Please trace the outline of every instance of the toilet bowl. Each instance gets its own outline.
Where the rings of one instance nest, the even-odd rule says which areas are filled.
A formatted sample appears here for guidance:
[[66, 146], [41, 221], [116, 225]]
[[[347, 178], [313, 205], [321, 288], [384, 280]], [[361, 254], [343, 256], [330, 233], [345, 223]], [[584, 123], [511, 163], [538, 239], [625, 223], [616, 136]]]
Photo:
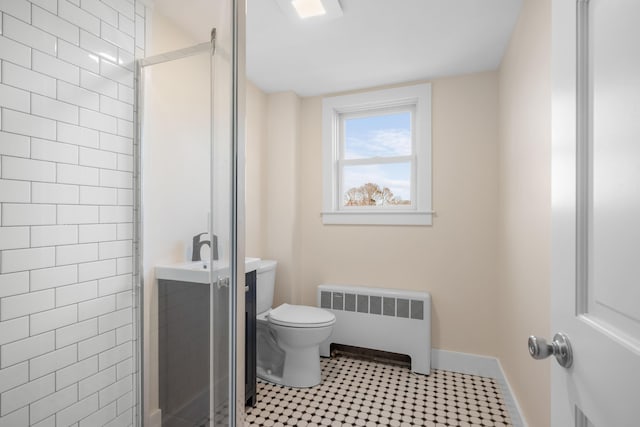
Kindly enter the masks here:
[[278, 264], [274, 261], [262, 261], [257, 276], [257, 353], [257, 376], [263, 380], [291, 387], [311, 387], [320, 383], [321, 379], [319, 345], [330, 336], [335, 320], [333, 313], [316, 307], [284, 304], [272, 309], [273, 291], [275, 280], [275, 269]]

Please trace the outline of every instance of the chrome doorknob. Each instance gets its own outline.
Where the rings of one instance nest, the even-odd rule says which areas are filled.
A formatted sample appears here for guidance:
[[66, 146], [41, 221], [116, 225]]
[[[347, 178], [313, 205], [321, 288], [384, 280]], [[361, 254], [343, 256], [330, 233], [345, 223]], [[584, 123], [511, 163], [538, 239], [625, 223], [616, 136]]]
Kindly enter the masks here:
[[554, 337], [552, 343], [548, 344], [545, 339], [534, 336], [530, 336], [528, 340], [528, 346], [529, 354], [535, 359], [539, 360], [554, 355], [558, 363], [563, 367], [568, 368], [572, 366], [573, 358], [572, 349], [568, 337], [562, 333], [557, 333]]

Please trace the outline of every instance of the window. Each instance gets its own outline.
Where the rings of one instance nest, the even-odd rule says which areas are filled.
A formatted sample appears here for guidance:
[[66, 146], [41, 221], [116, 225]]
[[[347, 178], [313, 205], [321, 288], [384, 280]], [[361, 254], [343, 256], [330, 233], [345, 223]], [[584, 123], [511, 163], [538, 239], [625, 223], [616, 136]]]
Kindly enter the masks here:
[[323, 102], [323, 224], [366, 224], [431, 225], [431, 88], [429, 84], [411, 86], [343, 96], [325, 98]]

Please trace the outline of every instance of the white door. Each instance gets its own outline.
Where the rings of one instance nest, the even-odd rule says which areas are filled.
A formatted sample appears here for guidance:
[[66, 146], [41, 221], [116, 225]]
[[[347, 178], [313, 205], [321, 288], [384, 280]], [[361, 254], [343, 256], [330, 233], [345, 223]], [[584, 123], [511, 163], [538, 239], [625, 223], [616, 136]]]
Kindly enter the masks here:
[[552, 170], [552, 331], [567, 334], [573, 350], [573, 364], [569, 369], [552, 362], [552, 427], [582, 426], [609, 427], [640, 426], [640, 0], [552, 0], [553, 35]]

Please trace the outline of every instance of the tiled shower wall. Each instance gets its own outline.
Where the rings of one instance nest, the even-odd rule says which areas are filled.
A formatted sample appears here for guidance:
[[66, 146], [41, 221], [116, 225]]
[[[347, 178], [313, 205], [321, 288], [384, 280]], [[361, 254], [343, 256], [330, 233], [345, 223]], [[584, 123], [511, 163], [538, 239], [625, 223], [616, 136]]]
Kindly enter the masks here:
[[133, 286], [134, 56], [142, 56], [144, 43], [144, 6], [131, 0], [0, 0], [0, 206], [0, 426], [127, 426], [135, 423], [136, 380], [135, 332]]

